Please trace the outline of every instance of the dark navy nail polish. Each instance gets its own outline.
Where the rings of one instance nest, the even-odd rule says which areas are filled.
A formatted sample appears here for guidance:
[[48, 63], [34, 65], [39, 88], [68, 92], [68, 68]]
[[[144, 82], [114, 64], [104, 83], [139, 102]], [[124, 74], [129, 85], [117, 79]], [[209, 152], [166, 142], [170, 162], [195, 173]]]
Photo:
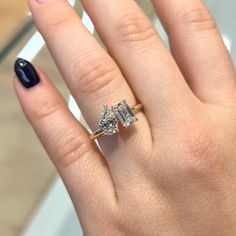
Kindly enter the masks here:
[[25, 88], [30, 88], [36, 85], [40, 82], [40, 79], [33, 65], [29, 62], [23, 59], [19, 58], [18, 58], [15, 63], [14, 70], [15, 68], [15, 72], [18, 78]]

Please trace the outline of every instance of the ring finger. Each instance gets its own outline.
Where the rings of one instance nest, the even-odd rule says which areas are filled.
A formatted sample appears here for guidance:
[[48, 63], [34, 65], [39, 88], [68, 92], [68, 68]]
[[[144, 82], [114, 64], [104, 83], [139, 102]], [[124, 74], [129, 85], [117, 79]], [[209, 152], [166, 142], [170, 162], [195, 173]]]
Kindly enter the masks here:
[[[78, 103], [83, 114], [89, 125], [93, 130], [97, 128], [99, 115], [102, 108], [101, 105], [106, 104], [110, 106], [120, 102], [124, 97], [131, 106], [136, 105], [136, 100], [134, 95], [116, 64], [89, 33], [83, 25], [78, 16], [66, 1], [62, 0], [41, 1], [31, 0], [30, 5], [37, 27], [42, 34], [50, 51], [72, 94]], [[100, 142], [104, 155], [109, 157], [107, 160], [111, 170], [119, 168], [124, 170], [134, 164], [126, 157], [134, 157], [128, 153], [133, 152], [132, 146], [136, 146], [138, 142], [142, 143], [142, 140], [151, 138], [149, 126], [143, 113], [141, 111], [138, 115], [139, 120], [136, 125], [137, 130], [142, 130], [142, 132], [136, 132], [133, 136], [128, 139], [124, 139], [124, 135], [131, 133], [134, 129], [131, 128], [117, 136], [109, 137], [109, 139], [100, 139], [107, 143]], [[119, 180], [121, 175], [119, 172]]]

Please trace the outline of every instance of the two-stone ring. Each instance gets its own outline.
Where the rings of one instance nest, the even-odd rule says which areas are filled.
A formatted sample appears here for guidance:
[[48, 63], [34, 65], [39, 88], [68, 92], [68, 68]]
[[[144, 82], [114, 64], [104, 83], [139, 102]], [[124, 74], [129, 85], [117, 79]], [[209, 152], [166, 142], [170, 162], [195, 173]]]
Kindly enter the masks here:
[[131, 108], [124, 99], [121, 102], [114, 106], [110, 108], [106, 105], [103, 106], [103, 110], [99, 121], [99, 127], [96, 131], [92, 133], [90, 137], [91, 139], [95, 139], [101, 136], [110, 136], [115, 134], [119, 132], [119, 124], [120, 122], [123, 127], [127, 128], [133, 123], [137, 121], [138, 120], [135, 114], [143, 109], [143, 105], [142, 104], [138, 104]]

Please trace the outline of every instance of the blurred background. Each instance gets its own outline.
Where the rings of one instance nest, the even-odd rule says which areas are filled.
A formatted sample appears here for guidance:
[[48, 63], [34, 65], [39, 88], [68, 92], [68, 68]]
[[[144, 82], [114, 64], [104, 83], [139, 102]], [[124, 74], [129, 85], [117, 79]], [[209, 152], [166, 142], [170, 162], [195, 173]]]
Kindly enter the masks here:
[[[69, 198], [61, 181], [42, 147], [24, 116], [21, 110], [14, 92], [13, 81], [13, 65], [16, 57], [21, 50], [36, 32], [27, 4], [27, 0], [1, 0], [0, 3], [0, 236], [36, 236], [40, 235], [47, 236], [78, 236], [82, 235], [76, 216]], [[236, 33], [235, 20], [236, 4], [235, 0], [216, 1], [212, 0], [204, 0], [215, 17], [221, 33], [227, 47], [230, 50], [234, 63], [236, 63]], [[50, 56], [45, 46], [37, 55], [33, 62], [43, 68], [56, 85], [67, 101], [69, 93], [65, 87], [55, 65]], [[152, 20], [167, 45], [168, 39], [158, 20], [155, 16], [149, 0], [140, 0], [139, 3], [146, 13]], [[75, 9], [81, 17], [82, 8], [78, 0], [75, 5]], [[36, 41], [31, 50], [36, 50], [39, 46]]]

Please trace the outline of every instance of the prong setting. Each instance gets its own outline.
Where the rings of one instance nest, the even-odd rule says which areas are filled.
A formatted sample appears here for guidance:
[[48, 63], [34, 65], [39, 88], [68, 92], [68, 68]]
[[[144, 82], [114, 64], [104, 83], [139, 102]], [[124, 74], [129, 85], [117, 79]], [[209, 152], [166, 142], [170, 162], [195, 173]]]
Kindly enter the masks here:
[[112, 109], [115, 115], [119, 121], [122, 125], [123, 127], [127, 128], [133, 123], [136, 121], [137, 121], [137, 119], [134, 113], [127, 103], [126, 100], [122, 100], [121, 102], [114, 106], [112, 106]]
[[133, 123], [137, 121], [138, 120], [136, 116], [134, 115], [143, 109], [143, 105], [140, 103], [137, 104], [131, 108], [127, 103], [126, 100], [122, 100], [121, 102], [116, 105], [109, 108], [108, 105], [104, 105], [101, 114], [99, 122], [99, 128], [90, 135], [90, 139], [94, 140], [101, 136], [111, 136], [117, 133], [119, 133], [119, 124], [120, 122], [123, 127], [127, 128]]
[[118, 123], [116, 118], [112, 110], [106, 105], [103, 106], [103, 111], [102, 111], [99, 123], [100, 132], [101, 131], [103, 136], [107, 135], [108, 136], [114, 135], [115, 134], [119, 132]]

